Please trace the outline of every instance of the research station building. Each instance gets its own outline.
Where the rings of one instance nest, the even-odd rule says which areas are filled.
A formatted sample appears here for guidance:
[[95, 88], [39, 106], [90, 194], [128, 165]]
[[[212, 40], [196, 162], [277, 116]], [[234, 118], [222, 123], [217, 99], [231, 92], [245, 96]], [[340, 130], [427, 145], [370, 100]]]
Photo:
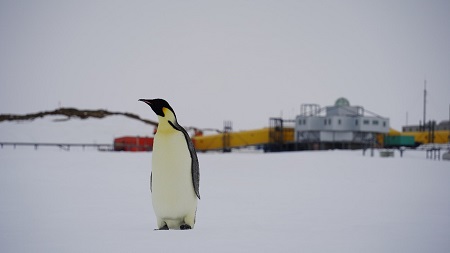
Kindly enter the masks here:
[[347, 148], [351, 149], [356, 148], [362, 148], [377, 144], [377, 139], [376, 137], [389, 132], [389, 119], [367, 111], [361, 106], [352, 106], [346, 98], [338, 98], [333, 106], [329, 106], [322, 108], [316, 104], [305, 104], [301, 105], [301, 114], [296, 117], [295, 122], [295, 141], [299, 143], [305, 143], [310, 144], [310, 149]]

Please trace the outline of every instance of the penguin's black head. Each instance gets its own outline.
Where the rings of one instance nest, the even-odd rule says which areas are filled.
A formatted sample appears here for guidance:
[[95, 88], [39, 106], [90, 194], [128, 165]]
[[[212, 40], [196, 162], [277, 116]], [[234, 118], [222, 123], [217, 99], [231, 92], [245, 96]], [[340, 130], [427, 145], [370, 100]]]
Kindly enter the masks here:
[[170, 106], [168, 102], [163, 99], [156, 98], [158, 99], [139, 99], [139, 101], [141, 101], [149, 105], [152, 109], [158, 116], [165, 117], [164, 111], [164, 107], [165, 108], [169, 110], [175, 115], [175, 113], [171, 106]]

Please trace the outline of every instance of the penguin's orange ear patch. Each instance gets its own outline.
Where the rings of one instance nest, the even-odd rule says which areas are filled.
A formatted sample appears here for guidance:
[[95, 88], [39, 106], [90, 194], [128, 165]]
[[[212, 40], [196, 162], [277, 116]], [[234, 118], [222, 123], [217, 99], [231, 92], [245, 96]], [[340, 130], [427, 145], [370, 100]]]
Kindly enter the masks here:
[[174, 121], [175, 117], [175, 116], [172, 110], [166, 107], [163, 107], [162, 110], [163, 113], [165, 118], [169, 119], [170, 120]]
[[163, 106], [162, 111], [164, 115], [164, 118], [170, 110], [168, 108], [164, 107]]

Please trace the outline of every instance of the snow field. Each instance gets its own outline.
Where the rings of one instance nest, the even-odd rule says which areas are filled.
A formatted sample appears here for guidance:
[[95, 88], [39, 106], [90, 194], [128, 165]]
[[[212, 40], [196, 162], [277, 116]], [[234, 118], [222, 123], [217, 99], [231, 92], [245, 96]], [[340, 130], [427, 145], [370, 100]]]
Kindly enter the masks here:
[[52, 148], [19, 148], [5, 147], [0, 150], [0, 252], [175, 252], [181, 250], [187, 252], [302, 252], [450, 252], [450, 166], [448, 162], [426, 160], [424, 151], [407, 151], [403, 157], [385, 158], [362, 156], [362, 151], [336, 151], [273, 153], [268, 154], [256, 153], [199, 153], [202, 198], [199, 202], [195, 229], [190, 231], [154, 231], [156, 220], [152, 210], [149, 183], [151, 153], [122, 153], [73, 150], [68, 152]]

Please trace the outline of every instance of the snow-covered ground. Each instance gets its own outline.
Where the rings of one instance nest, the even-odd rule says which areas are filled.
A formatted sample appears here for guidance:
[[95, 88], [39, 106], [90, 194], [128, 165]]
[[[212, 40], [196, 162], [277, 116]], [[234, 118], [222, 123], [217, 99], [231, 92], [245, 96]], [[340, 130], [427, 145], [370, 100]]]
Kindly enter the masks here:
[[278, 153], [235, 153], [225, 154], [213, 153], [199, 154], [201, 174], [200, 189], [202, 198], [199, 204], [195, 229], [188, 231], [153, 231], [157, 224], [152, 210], [149, 186], [150, 165], [152, 153], [120, 153], [73, 149], [69, 152], [55, 148], [3, 147], [0, 152], [0, 252], [237, 252], [450, 252], [450, 163], [445, 161], [426, 160], [424, 151], [407, 151], [403, 157], [386, 158], [363, 156], [361, 151], [333, 151]]

